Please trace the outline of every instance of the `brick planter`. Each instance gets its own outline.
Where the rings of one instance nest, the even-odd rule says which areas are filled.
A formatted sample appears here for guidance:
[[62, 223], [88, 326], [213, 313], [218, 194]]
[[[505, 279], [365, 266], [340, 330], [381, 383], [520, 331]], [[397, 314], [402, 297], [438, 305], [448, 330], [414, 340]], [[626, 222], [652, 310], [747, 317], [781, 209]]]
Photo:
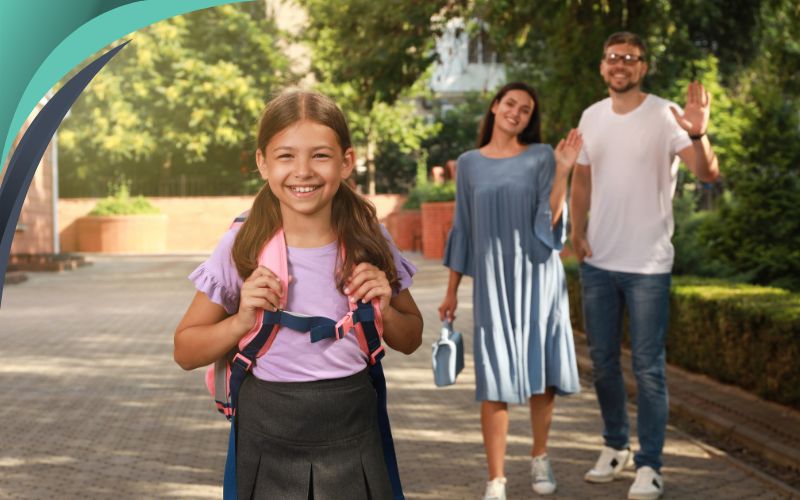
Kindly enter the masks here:
[[75, 269], [90, 264], [82, 255], [60, 254], [13, 254], [9, 257], [8, 266], [8, 271], [35, 271], [58, 272]]
[[444, 251], [447, 239], [452, 223], [455, 205], [454, 201], [447, 202], [426, 202], [421, 204], [422, 226], [422, 248], [424, 257], [430, 259], [440, 259], [444, 256]]
[[386, 223], [387, 228], [398, 249], [402, 251], [422, 251], [422, 232], [421, 211], [417, 209], [406, 209], [391, 213], [387, 216]]
[[145, 215], [87, 216], [76, 219], [78, 243], [78, 250], [82, 252], [117, 253], [162, 253], [166, 252], [167, 232], [167, 216], [163, 214], [149, 214]]

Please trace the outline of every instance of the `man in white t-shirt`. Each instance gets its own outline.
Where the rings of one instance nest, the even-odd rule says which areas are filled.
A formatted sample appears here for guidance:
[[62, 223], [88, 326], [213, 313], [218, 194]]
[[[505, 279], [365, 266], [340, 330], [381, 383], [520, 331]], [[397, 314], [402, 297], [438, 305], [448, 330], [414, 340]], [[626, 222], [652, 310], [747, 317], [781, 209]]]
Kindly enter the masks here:
[[625, 31], [611, 35], [606, 42], [599, 71], [608, 86], [609, 97], [585, 109], [579, 125], [584, 144], [573, 174], [571, 190], [572, 244], [579, 259], [585, 327], [593, 363], [594, 383], [604, 422], [604, 447], [595, 466], [584, 477], [591, 483], [611, 482], [630, 461], [629, 424], [620, 361], [622, 310], [628, 310], [634, 373], [637, 381], [637, 426], [640, 449], [633, 458], [638, 472], [627, 497], [633, 499], [656, 499], [664, 492], [660, 469], [668, 411], [667, 389], [665, 378], [665, 343], [669, 314], [669, 294], [674, 251], [670, 240], [673, 232], [672, 199], [675, 189], [679, 158], [701, 181], [713, 181], [719, 174], [718, 163], [706, 133], [709, 122], [710, 98], [699, 81], [688, 85], [686, 104], [682, 111], [677, 104], [641, 91], [641, 82], [647, 72], [646, 48], [639, 36]]

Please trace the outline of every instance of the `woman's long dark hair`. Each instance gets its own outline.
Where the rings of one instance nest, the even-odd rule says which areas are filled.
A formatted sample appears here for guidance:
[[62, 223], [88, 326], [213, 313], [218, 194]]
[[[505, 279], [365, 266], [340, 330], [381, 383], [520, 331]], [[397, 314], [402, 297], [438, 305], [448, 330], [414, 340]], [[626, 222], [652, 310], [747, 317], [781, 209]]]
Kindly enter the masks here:
[[[353, 190], [345, 181], [341, 182], [332, 202], [332, 224], [340, 242], [346, 250], [343, 262], [339, 262], [336, 274], [337, 286], [341, 292], [356, 263], [369, 262], [384, 271], [391, 286], [399, 290], [399, 281], [392, 252], [387, 241], [383, 236], [378, 222], [375, 207], [366, 199]], [[289, 91], [281, 94], [267, 104], [260, 121], [257, 144], [258, 149], [265, 153], [267, 145], [272, 138], [286, 128], [302, 120], [310, 120], [329, 127], [335, 132], [342, 151], [351, 148], [351, 140], [345, 117], [333, 100], [319, 93], [306, 91]], [[282, 219], [279, 201], [266, 181], [257, 195], [248, 216], [235, 238], [232, 253], [233, 259], [240, 277], [245, 280], [258, 265], [257, 260], [262, 247], [282, 225]]]
[[541, 143], [541, 132], [540, 105], [535, 90], [530, 86], [521, 82], [511, 82], [502, 87], [496, 94], [492, 100], [486, 113], [481, 121], [478, 135], [477, 146], [479, 149], [489, 143], [492, 137], [492, 133], [495, 119], [495, 114], [491, 111], [495, 103], [499, 103], [508, 92], [514, 90], [521, 90], [527, 92], [533, 100], [534, 106], [529, 123], [523, 131], [518, 135], [518, 139], [521, 144]]

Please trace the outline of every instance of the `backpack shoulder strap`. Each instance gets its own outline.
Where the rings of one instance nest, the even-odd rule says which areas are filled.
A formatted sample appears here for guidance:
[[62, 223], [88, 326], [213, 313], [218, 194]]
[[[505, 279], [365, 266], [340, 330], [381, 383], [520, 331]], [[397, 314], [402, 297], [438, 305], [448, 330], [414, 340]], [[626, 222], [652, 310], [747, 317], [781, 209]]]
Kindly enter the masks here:
[[247, 210], [235, 218], [232, 222], [229, 228], [232, 228], [241, 226], [246, 219], [249, 214], [249, 210]]
[[[288, 284], [288, 266], [287, 253], [284, 232], [280, 228], [271, 239], [265, 244], [260, 253], [258, 259], [259, 264], [269, 269], [278, 276], [278, 277], [285, 290]], [[239, 348], [242, 352], [253, 341], [261, 330], [264, 320], [265, 315], [263, 310], [259, 309], [257, 313], [257, 319], [256, 323], [253, 327], [239, 342]], [[257, 357], [262, 356], [270, 346], [273, 335], [269, 341], [259, 348]], [[285, 307], [288, 296], [288, 294], [284, 294], [280, 300], [281, 309]]]
[[[288, 264], [286, 246], [284, 233], [282, 227], [266, 242], [261, 251], [258, 258], [258, 264], [268, 268], [277, 275], [284, 287], [288, 285]], [[236, 217], [231, 223], [230, 228], [236, 228], [241, 226], [244, 222], [249, 214], [249, 209]], [[281, 308], [285, 307], [286, 294], [285, 293], [281, 303]]]
[[[277, 275], [284, 290], [286, 290], [288, 285], [288, 261], [287, 250], [284, 232], [281, 227], [264, 246], [259, 254], [258, 263], [267, 268]], [[288, 294], [283, 294], [280, 305], [281, 309], [285, 307]]]
[[360, 301], [356, 304], [350, 303], [351, 310], [337, 325], [337, 330], [343, 322], [348, 322], [348, 316], [350, 326], [354, 327], [362, 351], [366, 354], [370, 367], [379, 361], [385, 354], [384, 347], [382, 343], [383, 331], [382, 319], [379, 304], [379, 299], [375, 298], [369, 303], [365, 303]]
[[[279, 328], [280, 312], [275, 313], [257, 309], [256, 314], [256, 321], [252, 328], [244, 335], [236, 347], [227, 355], [208, 368], [206, 376], [206, 384], [214, 397], [220, 411], [230, 419], [234, 413], [239, 386], [257, 358], [263, 356], [271, 345]], [[284, 284], [288, 281], [288, 264], [286, 260], [285, 238], [281, 229], [264, 246], [259, 256], [258, 263], [273, 270], [281, 279]], [[231, 227], [241, 223], [246, 216], [246, 212], [234, 221]], [[285, 300], [285, 293], [281, 306]]]

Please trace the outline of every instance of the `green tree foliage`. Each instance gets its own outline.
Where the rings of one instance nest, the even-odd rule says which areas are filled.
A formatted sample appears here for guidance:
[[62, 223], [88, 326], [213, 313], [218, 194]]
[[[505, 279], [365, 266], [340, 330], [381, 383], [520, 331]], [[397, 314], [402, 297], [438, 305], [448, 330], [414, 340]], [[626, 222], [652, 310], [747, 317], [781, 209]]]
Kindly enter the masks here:
[[488, 107], [491, 96], [478, 92], [465, 95], [462, 101], [451, 107], [444, 109], [440, 102], [432, 109], [437, 120], [441, 125], [439, 132], [425, 141], [424, 146], [429, 155], [429, 165], [445, 165], [448, 160], [454, 160], [462, 153], [476, 146], [479, 125], [483, 115]]
[[[675, 257], [673, 267], [673, 273], [680, 275], [689, 275], [705, 277], [724, 277], [732, 279], [742, 278], [730, 264], [728, 260], [720, 257], [708, 244], [707, 229], [719, 227], [720, 216], [719, 211], [696, 211], [697, 197], [694, 190], [686, 190], [675, 198], [673, 211], [675, 228], [672, 240], [675, 250]], [[730, 199], [730, 193], [726, 193], [725, 199]]]
[[367, 183], [369, 193], [374, 193], [378, 184], [388, 188], [393, 182], [377, 182], [376, 161], [382, 156], [382, 177], [393, 176], [396, 166], [401, 174], [407, 171], [410, 160], [396, 154], [406, 155], [419, 149], [422, 140], [434, 132], [412, 101], [425, 94], [425, 72], [434, 60], [433, 43], [439, 27], [431, 20], [447, 2], [440, 0], [427, 2], [396, 0], [381, 2], [370, 0], [298, 0], [308, 13], [309, 23], [301, 38], [312, 48], [312, 69], [318, 81], [320, 90], [333, 97], [347, 112], [355, 143], [360, 146], [367, 168]]
[[364, 0], [298, 0], [308, 13], [309, 23], [303, 37], [312, 46], [313, 54], [312, 67], [319, 81], [352, 86], [352, 97], [361, 104], [362, 110], [369, 110], [376, 101], [391, 104], [416, 82], [434, 60], [433, 48], [434, 36], [440, 29], [431, 19], [448, 3], [444, 0], [424, 1], [388, 0], [384, 1]]
[[796, 21], [800, 15], [800, 5], [790, 1], [763, 2], [760, 18], [762, 26], [758, 55], [752, 65], [743, 71], [739, 80], [737, 103], [743, 110], [749, 125], [740, 138], [745, 150], [744, 161], [724, 166], [733, 194], [720, 210], [718, 223], [704, 228], [707, 240], [719, 258], [756, 282], [773, 284], [800, 290], [800, 161], [800, 52], [800, 28]]
[[[417, 164], [413, 155], [404, 153], [400, 149], [397, 144], [390, 142], [377, 142], [377, 153], [375, 157], [375, 180], [377, 193], [405, 193], [412, 189], [416, 176]], [[365, 185], [369, 180], [365, 174], [358, 182]]]
[[[723, 86], [721, 74], [719, 70], [719, 61], [716, 56], [709, 54], [704, 57], [693, 60], [689, 70], [685, 75], [679, 76], [658, 95], [671, 100], [682, 106], [686, 99], [686, 90], [690, 82], [695, 79], [701, 81], [711, 97], [711, 121], [708, 132], [713, 141], [713, 148], [723, 169], [727, 174], [727, 165], [740, 165], [746, 154], [747, 148], [740, 138], [750, 124], [746, 116], [746, 111], [736, 99], [735, 91]], [[684, 172], [689, 173], [688, 169]]]
[[215, 194], [240, 193], [255, 167], [251, 157], [258, 117], [271, 92], [292, 80], [287, 61], [276, 46], [277, 30], [264, 16], [263, 5], [257, 3], [213, 8], [165, 20], [126, 37], [132, 42], [96, 77], [77, 102], [60, 130], [62, 194], [67, 195], [103, 195], [108, 183], [122, 176], [133, 180], [132, 190], [156, 195], [176, 179], [198, 180]]
[[[403, 192], [413, 183], [420, 152], [423, 147], [423, 141], [438, 131], [441, 125], [427, 121], [419, 108], [420, 100], [413, 96], [417, 93], [414, 87], [392, 105], [381, 102], [373, 103], [371, 111], [365, 116], [351, 111], [351, 125], [353, 129], [354, 140], [366, 150], [374, 147], [375, 184], [377, 193], [396, 192]], [[347, 108], [354, 111], [358, 109], [354, 106]]]

